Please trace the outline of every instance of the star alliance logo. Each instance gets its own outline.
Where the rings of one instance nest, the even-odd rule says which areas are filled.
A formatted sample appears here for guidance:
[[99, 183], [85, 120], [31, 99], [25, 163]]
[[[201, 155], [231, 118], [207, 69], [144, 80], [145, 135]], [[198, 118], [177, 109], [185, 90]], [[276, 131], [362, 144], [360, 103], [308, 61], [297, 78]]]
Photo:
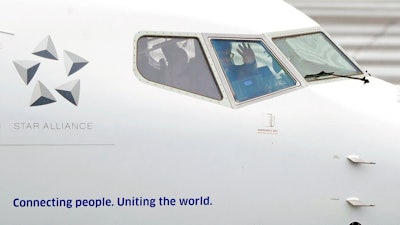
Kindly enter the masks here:
[[[15, 60], [13, 63], [17, 71], [24, 83], [28, 86], [36, 74], [39, 69], [41, 62], [28, 60]], [[54, 96], [44, 83], [38, 80], [34, 88], [31, 99], [30, 106], [37, 106], [46, 105], [57, 101]], [[76, 106], [78, 105], [80, 93], [80, 80], [76, 79], [55, 88], [56, 92], [57, 92], [68, 101]], [[68, 77], [74, 74], [85, 66], [88, 62], [87, 60], [71, 52], [64, 50], [64, 64], [66, 69], [66, 73]], [[50, 36], [47, 36], [31, 53], [42, 58], [53, 60], [58, 60], [58, 56], [52, 40]]]

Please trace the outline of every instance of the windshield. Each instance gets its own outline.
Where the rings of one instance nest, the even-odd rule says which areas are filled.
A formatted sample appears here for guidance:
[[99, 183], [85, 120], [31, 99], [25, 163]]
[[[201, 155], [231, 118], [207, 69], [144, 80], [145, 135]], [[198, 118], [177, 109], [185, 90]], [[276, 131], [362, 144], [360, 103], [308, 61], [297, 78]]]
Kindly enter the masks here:
[[328, 38], [325, 34], [320, 32], [316, 33], [277, 38], [273, 39], [274, 42], [301, 74], [309, 80], [312, 80], [320, 76], [309, 76], [322, 73], [327, 77], [332, 77], [333, 74], [347, 76], [360, 74], [362, 73]]
[[270, 51], [265, 47], [261, 41], [253, 40], [240, 40], [214, 39], [211, 42], [216, 52], [219, 61], [228, 81], [236, 102], [243, 102], [257, 97], [266, 95], [296, 85], [296, 81], [286, 72], [272, 55]]

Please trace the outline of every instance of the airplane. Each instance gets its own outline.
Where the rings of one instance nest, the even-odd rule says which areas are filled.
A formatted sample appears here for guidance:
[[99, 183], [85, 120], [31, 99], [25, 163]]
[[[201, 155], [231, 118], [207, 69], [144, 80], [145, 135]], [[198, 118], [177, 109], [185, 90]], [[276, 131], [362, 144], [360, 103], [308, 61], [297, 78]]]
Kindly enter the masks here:
[[284, 1], [274, 0], [259, 2], [252, 0], [241, 3], [217, 1], [212, 2], [152, 1], [94, 1], [90, 0], [52, 1], [19, 1], [3, 0], [0, 9], [0, 224], [23, 225], [63, 224], [222, 225], [317, 225], [321, 224], [344, 225], [396, 225], [400, 220], [398, 205], [400, 198], [400, 139], [400, 88], [371, 75], [347, 54], [319, 24]]

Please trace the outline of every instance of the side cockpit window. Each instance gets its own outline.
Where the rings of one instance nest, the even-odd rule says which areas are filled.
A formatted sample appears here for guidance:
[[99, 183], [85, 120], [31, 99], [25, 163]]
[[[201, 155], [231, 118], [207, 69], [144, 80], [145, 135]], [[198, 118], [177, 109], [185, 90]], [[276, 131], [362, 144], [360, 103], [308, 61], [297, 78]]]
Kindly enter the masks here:
[[144, 78], [150, 81], [182, 90], [221, 101], [222, 96], [220, 91], [205, 57], [204, 53], [197, 38], [185, 37], [144, 36], [139, 38], [137, 45], [137, 68]]
[[296, 85], [296, 81], [288, 74], [273, 56], [271, 53], [260, 40], [243, 40], [221, 39], [212, 39], [211, 42], [224, 73], [228, 81], [236, 102], [242, 102], [282, 90]]
[[306, 33], [295, 35], [286, 36], [274, 38], [273, 41], [286, 57], [296, 68], [307, 81], [311, 81], [328, 78], [337, 77], [336, 75], [349, 76], [362, 74], [362, 72], [323, 32], [315, 32], [313, 33]]

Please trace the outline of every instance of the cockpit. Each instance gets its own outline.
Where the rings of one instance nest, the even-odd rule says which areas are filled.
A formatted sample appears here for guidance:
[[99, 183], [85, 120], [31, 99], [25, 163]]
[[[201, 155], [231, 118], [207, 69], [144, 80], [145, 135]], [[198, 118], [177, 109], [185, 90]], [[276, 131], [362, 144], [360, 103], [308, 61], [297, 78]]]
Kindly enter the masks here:
[[283, 68], [274, 57], [262, 41], [256, 40], [226, 39], [216, 39], [211, 40], [212, 45], [216, 53], [219, 63], [220, 64], [236, 102], [242, 102], [262, 96], [267, 95], [280, 90], [295, 86], [296, 82]]
[[284, 32], [272, 34], [252, 35], [200, 34], [153, 32], [140, 32], [135, 39], [135, 49], [134, 66], [136, 74], [140, 80], [153, 85], [233, 107], [239, 107], [250, 103], [277, 96], [306, 86], [311, 82], [323, 80], [331, 80], [338, 77], [356, 77], [363, 74], [356, 63], [349, 58], [329, 37], [326, 33], [318, 28], [295, 32]]

